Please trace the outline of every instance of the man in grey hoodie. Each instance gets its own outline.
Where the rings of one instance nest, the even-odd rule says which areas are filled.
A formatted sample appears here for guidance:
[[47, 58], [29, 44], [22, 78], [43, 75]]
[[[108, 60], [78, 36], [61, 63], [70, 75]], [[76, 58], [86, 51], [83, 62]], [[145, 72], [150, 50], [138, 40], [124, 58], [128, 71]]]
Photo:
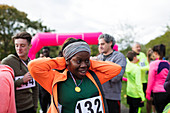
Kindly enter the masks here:
[[118, 75], [102, 85], [102, 86], [104, 93], [108, 106], [109, 113], [121, 113], [120, 106], [121, 96], [122, 78], [125, 71], [126, 63], [126, 59], [122, 53], [117, 51], [114, 51], [113, 48], [115, 44], [115, 40], [114, 37], [113, 37], [108, 34], [103, 34], [99, 36], [98, 41], [99, 46], [98, 47], [99, 53], [100, 53], [97, 58], [100, 60], [105, 61], [111, 61], [115, 63], [120, 65], [122, 68], [122, 69], [119, 75]]

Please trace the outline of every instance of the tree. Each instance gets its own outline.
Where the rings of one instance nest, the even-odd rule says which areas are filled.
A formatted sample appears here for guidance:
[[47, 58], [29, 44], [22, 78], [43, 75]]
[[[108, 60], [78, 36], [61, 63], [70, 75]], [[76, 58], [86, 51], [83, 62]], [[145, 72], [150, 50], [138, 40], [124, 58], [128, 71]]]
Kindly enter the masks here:
[[[117, 39], [116, 43], [118, 44], [120, 52], [122, 52], [126, 57], [127, 52], [132, 50], [131, 46], [132, 46], [135, 41], [135, 39], [139, 38], [140, 37], [138, 33], [138, 31], [139, 29], [134, 25], [126, 23], [121, 23], [119, 24], [114, 26], [113, 31], [114, 31], [114, 35], [113, 36]], [[142, 50], [140, 51], [146, 52], [146, 47], [145, 49], [144, 45], [140, 45], [142, 46], [141, 48]]]
[[132, 25], [128, 24], [120, 24], [115, 27], [117, 28], [113, 28], [116, 30], [114, 30], [115, 32], [116, 38], [117, 36], [117, 41], [116, 41], [119, 46], [119, 50], [124, 50], [131, 47], [131, 46], [134, 42], [135, 38], [137, 37], [137, 33], [134, 28], [136, 28]]
[[16, 9], [15, 7], [6, 5], [0, 5], [0, 60], [7, 56], [8, 54], [13, 53], [15, 52], [13, 43], [11, 39], [12, 36], [17, 33], [23, 31], [27, 31], [31, 34], [34, 35], [38, 32], [52, 32], [56, 30], [51, 30], [46, 26], [42, 25], [42, 22], [40, 20], [36, 21], [31, 21], [28, 17], [27, 19], [27, 14], [23, 12]]
[[167, 59], [169, 59], [170, 61], [170, 28], [169, 30], [170, 27], [167, 27], [167, 31], [162, 35], [152, 40], [146, 44], [146, 47], [147, 49], [152, 48], [156, 45], [163, 44], [166, 46], [166, 55]]
[[98, 45], [90, 45], [91, 52], [91, 56], [95, 56], [99, 54], [98, 47]]

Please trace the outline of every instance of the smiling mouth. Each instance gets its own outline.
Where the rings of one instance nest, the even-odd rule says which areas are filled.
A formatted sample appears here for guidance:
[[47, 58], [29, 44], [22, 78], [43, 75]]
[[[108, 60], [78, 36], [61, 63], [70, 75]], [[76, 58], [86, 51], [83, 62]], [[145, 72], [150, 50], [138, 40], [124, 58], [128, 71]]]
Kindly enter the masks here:
[[87, 72], [87, 70], [83, 70], [85, 71], [79, 71], [79, 72], [81, 75], [85, 75]]
[[80, 71], [80, 73], [86, 73], [88, 71]]

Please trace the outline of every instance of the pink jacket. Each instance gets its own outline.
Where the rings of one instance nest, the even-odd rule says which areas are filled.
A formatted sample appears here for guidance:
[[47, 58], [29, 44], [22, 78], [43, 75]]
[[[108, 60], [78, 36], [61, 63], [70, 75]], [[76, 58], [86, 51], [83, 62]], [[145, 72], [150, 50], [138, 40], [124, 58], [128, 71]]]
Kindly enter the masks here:
[[13, 69], [6, 65], [0, 65], [0, 113], [16, 113], [15, 97], [14, 88], [14, 74]]
[[146, 93], [146, 97], [149, 101], [150, 99], [151, 91], [153, 91], [153, 93], [162, 92], [166, 92], [164, 88], [164, 84], [168, 74], [169, 70], [169, 62], [165, 60], [157, 60], [150, 63], [149, 73], [148, 80], [148, 81]]

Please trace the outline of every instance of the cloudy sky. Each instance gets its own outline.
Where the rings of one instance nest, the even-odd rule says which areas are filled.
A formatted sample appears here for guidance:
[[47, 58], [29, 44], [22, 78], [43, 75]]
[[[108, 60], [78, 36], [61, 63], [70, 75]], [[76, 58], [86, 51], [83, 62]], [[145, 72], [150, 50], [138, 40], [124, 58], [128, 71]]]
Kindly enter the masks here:
[[170, 25], [170, 10], [169, 6], [170, 4], [170, 0], [0, 0], [0, 4], [4, 4], [11, 5], [18, 9], [18, 10], [23, 11], [28, 14], [28, 18], [32, 20], [37, 20], [41, 19], [44, 25], [56, 30], [56, 33], [72, 33], [95, 32], [99, 32], [108, 33], [112, 35], [117, 39], [119, 38], [117, 34], [121, 32], [118, 31], [123, 30], [118, 26], [122, 25], [127, 24], [133, 27], [136, 34], [135, 37], [135, 41], [145, 44], [151, 40], [163, 34], [166, 29], [166, 25]]

